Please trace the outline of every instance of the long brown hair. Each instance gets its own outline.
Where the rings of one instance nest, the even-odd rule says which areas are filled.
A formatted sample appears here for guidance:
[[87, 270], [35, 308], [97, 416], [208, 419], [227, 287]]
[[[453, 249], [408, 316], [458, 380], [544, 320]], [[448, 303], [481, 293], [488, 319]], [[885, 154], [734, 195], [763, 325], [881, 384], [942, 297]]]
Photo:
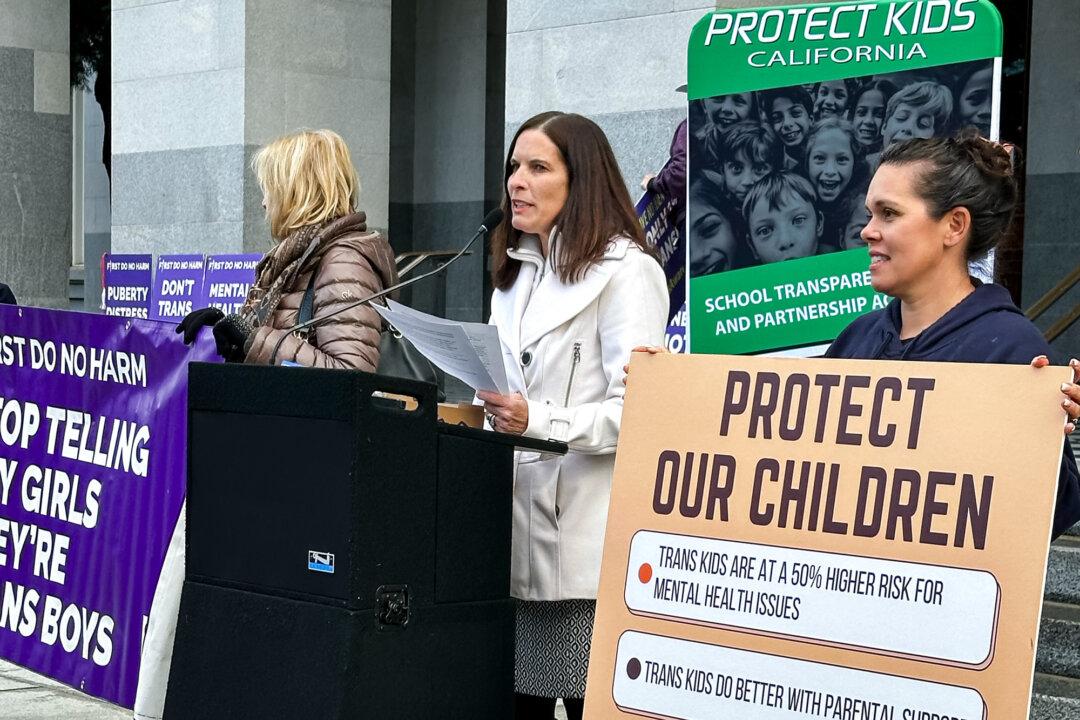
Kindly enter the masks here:
[[493, 286], [499, 289], [510, 288], [517, 276], [522, 262], [507, 256], [506, 249], [518, 247], [523, 232], [513, 227], [507, 183], [512, 172], [511, 159], [518, 137], [526, 130], [540, 130], [557, 147], [567, 168], [569, 185], [567, 200], [556, 218], [560, 247], [557, 252], [555, 269], [561, 281], [568, 284], [581, 280], [591, 265], [600, 262], [613, 236], [625, 236], [651, 254], [610, 145], [602, 130], [592, 121], [578, 114], [549, 111], [537, 115], [524, 122], [514, 135], [505, 163], [502, 205], [504, 217], [491, 236]]

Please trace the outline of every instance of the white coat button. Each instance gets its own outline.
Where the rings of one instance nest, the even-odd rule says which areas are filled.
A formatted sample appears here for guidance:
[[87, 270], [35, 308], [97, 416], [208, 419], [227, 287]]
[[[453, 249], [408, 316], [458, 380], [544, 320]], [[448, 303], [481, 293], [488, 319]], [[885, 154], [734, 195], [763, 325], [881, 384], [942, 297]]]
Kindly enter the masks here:
[[520, 357], [520, 361], [523, 366], [527, 367], [531, 363], [532, 357], [532, 353], [526, 350], [521, 353]]

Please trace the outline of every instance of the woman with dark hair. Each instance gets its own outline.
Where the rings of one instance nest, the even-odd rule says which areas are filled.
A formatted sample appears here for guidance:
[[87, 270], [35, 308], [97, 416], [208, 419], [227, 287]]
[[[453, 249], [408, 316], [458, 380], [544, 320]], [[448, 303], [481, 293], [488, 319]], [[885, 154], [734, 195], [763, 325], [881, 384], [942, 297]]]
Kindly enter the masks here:
[[[986, 254], [1007, 233], [1018, 197], [1009, 155], [1002, 147], [968, 131], [955, 138], [938, 138], [903, 141], [887, 146], [865, 198], [871, 218], [861, 234], [869, 249], [872, 288], [896, 299], [885, 308], [856, 318], [836, 339], [827, 352], [827, 357], [927, 361], [1048, 365], [1051, 350], [1039, 331], [1016, 307], [1004, 287], [982, 283], [969, 275], [968, 261]], [[1053, 533], [1056, 537], [1080, 520], [1080, 480], [1075, 459], [1067, 442], [1062, 456]], [[1072, 359], [1073, 381], [1064, 385], [1062, 405], [1068, 416], [1067, 432], [1073, 432], [1080, 410], [1080, 362]]]
[[865, 155], [881, 151], [882, 141], [882, 131], [888, 102], [898, 90], [897, 86], [888, 80], [882, 79], [865, 83], [858, 88], [853, 97], [852, 123], [856, 132], [855, 136]]
[[[1050, 365], [1051, 349], [1040, 332], [1013, 303], [1007, 290], [997, 284], [985, 284], [969, 275], [968, 261], [986, 254], [1007, 234], [1019, 196], [1009, 154], [1001, 145], [985, 140], [971, 129], [954, 138], [909, 139], [888, 145], [866, 193], [869, 220], [861, 233], [870, 255], [869, 270], [873, 289], [895, 299], [886, 307], [858, 317], [833, 341], [825, 356], [835, 358], [980, 363]], [[1069, 443], [1065, 442], [1061, 459], [1052, 534], [1055, 538], [1080, 521], [1080, 474]], [[1071, 358], [1072, 380], [1062, 385], [1061, 407], [1066, 413], [1065, 433], [1073, 433], [1080, 422], [1080, 361]], [[661, 346], [634, 348], [654, 354], [667, 351]]]
[[609, 143], [597, 124], [580, 115], [546, 111], [526, 121], [515, 133], [505, 167], [504, 220], [493, 231], [491, 321], [499, 330], [512, 394], [479, 392], [491, 427], [498, 431], [566, 442], [571, 450], [560, 458], [520, 452], [515, 465], [511, 593], [518, 599], [515, 680], [517, 718], [553, 718], [556, 699], [562, 697], [570, 719], [581, 717], [608, 503], [624, 395], [622, 366], [634, 345], [662, 343], [667, 316], [668, 296], [664, 273], [650, 252]]

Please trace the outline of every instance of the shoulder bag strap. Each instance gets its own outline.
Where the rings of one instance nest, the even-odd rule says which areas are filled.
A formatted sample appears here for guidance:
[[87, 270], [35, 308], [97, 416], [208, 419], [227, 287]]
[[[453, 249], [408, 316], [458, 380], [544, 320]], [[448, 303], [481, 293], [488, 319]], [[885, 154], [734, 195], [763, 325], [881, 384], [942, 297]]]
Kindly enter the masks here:
[[[313, 319], [314, 309], [315, 284], [318, 267], [312, 269], [310, 280], [303, 296], [299, 311], [297, 324], [303, 324], [308, 322]], [[296, 333], [300, 338], [306, 340], [312, 328], [306, 328]]]

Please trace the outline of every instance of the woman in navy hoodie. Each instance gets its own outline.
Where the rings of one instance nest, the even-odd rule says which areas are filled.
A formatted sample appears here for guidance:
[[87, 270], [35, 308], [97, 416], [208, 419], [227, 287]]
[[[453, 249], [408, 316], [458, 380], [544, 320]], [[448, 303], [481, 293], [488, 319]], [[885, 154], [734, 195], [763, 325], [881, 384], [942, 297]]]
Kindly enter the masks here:
[[[1002, 286], [984, 284], [968, 275], [968, 261], [985, 255], [1003, 237], [1012, 219], [1018, 193], [1006, 149], [970, 133], [954, 138], [917, 139], [894, 144], [884, 151], [880, 165], [869, 186], [866, 201], [871, 219], [861, 234], [869, 249], [871, 281], [875, 290], [896, 299], [885, 308], [865, 315], [852, 322], [832, 344], [825, 356], [843, 358], [1047, 365], [1050, 348], [1037, 328], [1020, 312]], [[1053, 533], [1056, 538], [1080, 519], [1080, 473], [1067, 441], [1062, 458]], [[1080, 362], [1072, 359], [1073, 383], [1063, 385], [1062, 405], [1069, 417], [1065, 433], [1073, 432], [1080, 412]]]

